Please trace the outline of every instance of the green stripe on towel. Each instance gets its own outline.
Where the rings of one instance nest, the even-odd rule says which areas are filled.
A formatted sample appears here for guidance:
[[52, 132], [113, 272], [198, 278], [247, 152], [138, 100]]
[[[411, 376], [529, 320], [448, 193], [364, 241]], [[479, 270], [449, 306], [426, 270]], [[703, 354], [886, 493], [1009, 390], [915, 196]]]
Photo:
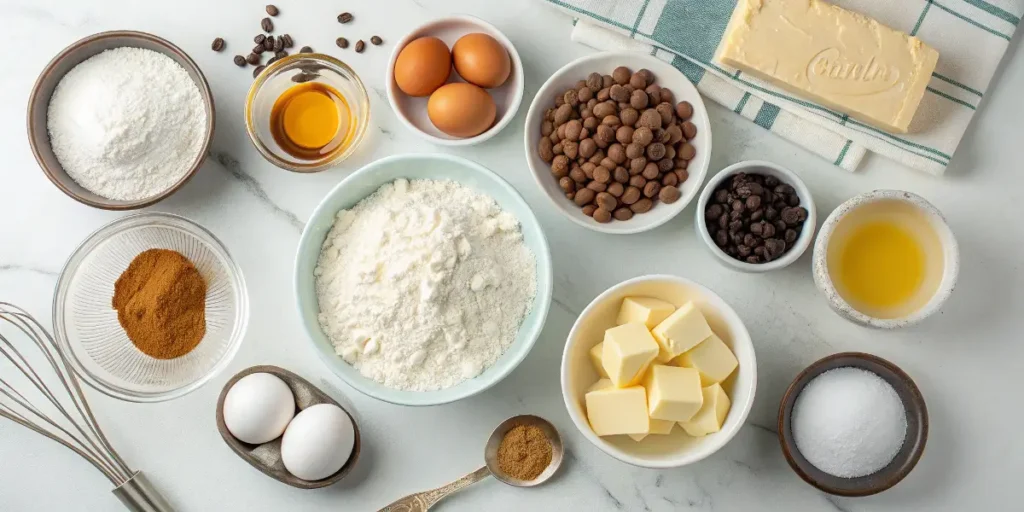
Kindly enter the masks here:
[[749, 92], [745, 92], [743, 96], [733, 111], [738, 114], [741, 114], [751, 95]]
[[990, 33], [1006, 40], [1010, 42], [1011, 37], [995, 30], [980, 23], [933, 0], [930, 0], [930, 3], [958, 18], [966, 22]]
[[992, 15], [1004, 20], [1016, 26], [1020, 23], [1020, 18], [1015, 15], [983, 0], [962, 0], [965, 2], [987, 12]]
[[754, 122], [760, 126], [770, 131], [780, 111], [780, 106], [765, 102], [762, 106], [755, 118]]
[[847, 140], [834, 163], [835, 166], [840, 166], [844, 159], [848, 151], [852, 144], [852, 140]]
[[950, 78], [937, 73], [933, 73], [933, 78], [936, 78], [974, 94], [980, 97], [983, 97], [983, 93], [964, 84]]
[[929, 86], [925, 89], [930, 92], [936, 95], [947, 99], [953, 102], [964, 106], [973, 110], [977, 110], [975, 106], [969, 103], [937, 90]]

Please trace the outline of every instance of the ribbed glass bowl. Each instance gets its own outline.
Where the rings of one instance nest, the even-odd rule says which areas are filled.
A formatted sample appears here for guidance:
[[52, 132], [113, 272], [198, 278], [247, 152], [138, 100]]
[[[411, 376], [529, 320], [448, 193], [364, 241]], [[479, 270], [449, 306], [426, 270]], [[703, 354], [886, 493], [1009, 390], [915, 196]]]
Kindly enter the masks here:
[[[248, 321], [249, 307], [245, 284], [241, 271], [221, 242], [206, 229], [183, 217], [162, 213], [142, 213], [121, 218], [101, 228], [88, 237], [70, 256], [58, 280], [53, 304], [53, 324], [57, 342], [79, 376], [96, 389], [115, 398], [136, 402], [157, 402], [180, 397], [198, 388], [226, 367], [239, 348]], [[125, 333], [112, 306], [114, 284], [138, 253], [154, 248], [171, 249], [191, 260], [207, 283], [205, 311], [206, 333], [198, 345], [186, 355], [167, 360], [153, 358], [138, 350]]]

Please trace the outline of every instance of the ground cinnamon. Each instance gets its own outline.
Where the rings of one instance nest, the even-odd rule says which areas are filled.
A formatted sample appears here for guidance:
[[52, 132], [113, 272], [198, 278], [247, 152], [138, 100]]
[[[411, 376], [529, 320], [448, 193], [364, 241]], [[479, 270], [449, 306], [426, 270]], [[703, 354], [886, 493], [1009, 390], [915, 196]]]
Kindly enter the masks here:
[[514, 427], [505, 434], [499, 446], [497, 455], [499, 469], [513, 478], [526, 481], [534, 480], [551, 464], [553, 450], [551, 443], [542, 429], [533, 425], [519, 425]]
[[117, 310], [119, 322], [134, 345], [145, 354], [158, 359], [173, 359], [187, 354], [197, 346], [205, 334], [205, 300], [207, 285], [205, 280], [190, 260], [176, 251], [163, 249], [150, 249], [138, 254], [116, 281], [112, 305]]

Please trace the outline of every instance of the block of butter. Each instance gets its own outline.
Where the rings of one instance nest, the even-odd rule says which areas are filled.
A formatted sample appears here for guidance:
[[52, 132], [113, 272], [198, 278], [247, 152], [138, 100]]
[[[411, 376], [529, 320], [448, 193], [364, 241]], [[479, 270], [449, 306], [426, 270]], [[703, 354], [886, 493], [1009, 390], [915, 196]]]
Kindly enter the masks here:
[[700, 409], [703, 403], [703, 397], [700, 384], [700, 378], [696, 369], [655, 364], [651, 367], [644, 379], [644, 386], [647, 390], [648, 406], [649, 418], [681, 422], [689, 421]]
[[599, 436], [626, 434], [647, 434], [649, 430], [649, 420], [645, 388], [641, 386], [635, 386], [624, 388], [617, 388], [613, 386], [606, 386], [596, 390], [588, 391], [585, 396], [585, 401], [589, 423], [594, 431]]
[[712, 335], [674, 360], [677, 365], [696, 369], [700, 372], [701, 385], [706, 386], [723, 381], [731, 375], [738, 365], [737, 359], [727, 345], [716, 335]]
[[917, 38], [887, 27], [870, 18], [818, 0], [739, 0], [715, 56], [718, 62], [756, 76], [800, 96], [851, 116], [855, 119], [889, 132], [906, 133], [921, 100], [936, 65], [939, 53]]
[[602, 352], [602, 365], [613, 384], [618, 387], [627, 387], [638, 383], [649, 365], [655, 358], [659, 351], [659, 346], [645, 325], [641, 323], [631, 323], [609, 329], [605, 333]]
[[729, 398], [719, 384], [714, 384], [702, 389], [703, 405], [690, 421], [680, 423], [681, 427], [691, 436], [699, 437], [719, 431], [727, 416], [731, 403]]
[[602, 342], [594, 346], [589, 352], [592, 363], [600, 377], [605, 379], [609, 376], [604, 368], [602, 359], [603, 355], [603, 349], [604, 343]]
[[648, 434], [628, 434], [629, 437], [638, 442], [641, 441], [649, 435], [665, 435], [670, 434], [673, 428], [678, 423], [672, 421], [666, 420], [650, 419], [649, 430]]
[[652, 329], [675, 311], [675, 306], [668, 302], [658, 299], [650, 297], [628, 297], [623, 300], [617, 319], [617, 325], [621, 325], [634, 322], [644, 323], [648, 329]]
[[693, 303], [689, 301], [652, 329], [652, 333], [661, 348], [656, 360], [664, 363], [687, 351], [713, 334], [704, 316]]

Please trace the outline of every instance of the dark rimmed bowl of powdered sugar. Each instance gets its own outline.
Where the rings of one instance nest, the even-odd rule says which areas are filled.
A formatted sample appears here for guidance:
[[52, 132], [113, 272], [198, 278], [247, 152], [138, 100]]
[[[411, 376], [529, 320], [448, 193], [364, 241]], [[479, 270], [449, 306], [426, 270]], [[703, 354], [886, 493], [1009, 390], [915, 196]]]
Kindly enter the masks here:
[[[923, 454], [928, 435], [928, 414], [924, 399], [913, 380], [901, 369], [891, 362], [871, 354], [856, 352], [847, 352], [830, 355], [813, 363], [797, 376], [787, 390], [780, 405], [778, 423], [778, 435], [784, 456], [791, 467], [803, 480], [822, 491], [834, 495], [852, 497], [868, 496], [882, 492], [898, 484], [912, 471]], [[895, 392], [905, 412], [906, 432], [901, 446], [888, 464], [873, 473], [862, 476], [847, 478], [836, 476], [816, 467], [801, 453], [794, 435], [794, 413], [800, 395], [808, 385], [818, 377], [832, 370], [850, 368], [864, 370], [873, 373], [890, 385]]]
[[[27, 114], [27, 125], [29, 142], [38, 163], [48, 178], [64, 193], [83, 204], [107, 210], [131, 210], [151, 205], [169, 196], [182, 187], [198, 170], [205, 159], [214, 133], [215, 115], [213, 97], [205, 77], [194, 61], [182, 50], [165, 39], [147, 33], [131, 31], [112, 31], [91, 35], [68, 46], [50, 61], [38, 78], [31, 92]], [[139, 49], [152, 51], [168, 58], [183, 70], [198, 91], [202, 112], [185, 110], [180, 92], [166, 97], [164, 105], [150, 105], [151, 109], [140, 116], [148, 121], [155, 134], [170, 116], [172, 123], [190, 119], [196, 126], [190, 128], [192, 140], [183, 140], [180, 150], [167, 160], [168, 169], [156, 169], [135, 187], [130, 184], [118, 187], [102, 184], [103, 176], [93, 176], [92, 190], [80, 183], [62, 166], [51, 142], [51, 134], [48, 128], [48, 114], [55, 91], [65, 76], [78, 65], [109, 50], [114, 49]], [[129, 140], [111, 144], [108, 149], [112, 152], [134, 152], [131, 158], [121, 157], [123, 161], [139, 160], [147, 149]], [[101, 188], [109, 192], [124, 192], [123, 198], [110, 198], [95, 192]], [[196, 110], [196, 103], [192, 101], [192, 110]]]

